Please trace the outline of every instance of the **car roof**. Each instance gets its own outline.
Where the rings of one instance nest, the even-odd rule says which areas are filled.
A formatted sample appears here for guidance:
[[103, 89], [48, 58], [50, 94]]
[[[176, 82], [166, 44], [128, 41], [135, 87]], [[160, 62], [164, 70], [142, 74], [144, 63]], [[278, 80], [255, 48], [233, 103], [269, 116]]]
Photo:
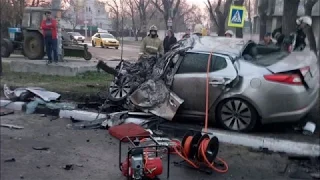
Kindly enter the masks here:
[[209, 53], [214, 52], [212, 53], [226, 54], [232, 56], [236, 56], [241, 55], [242, 52], [248, 43], [248, 41], [239, 38], [219, 37], [207, 36], [203, 36], [196, 40], [195, 41], [193, 47], [188, 51], [192, 52], [196, 52]]

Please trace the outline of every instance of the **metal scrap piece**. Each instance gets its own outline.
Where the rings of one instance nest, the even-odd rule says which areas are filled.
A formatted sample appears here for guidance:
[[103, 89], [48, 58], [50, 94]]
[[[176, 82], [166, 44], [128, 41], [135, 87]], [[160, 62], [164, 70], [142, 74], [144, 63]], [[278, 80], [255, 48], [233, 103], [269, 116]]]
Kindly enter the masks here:
[[24, 129], [24, 127], [10, 124], [0, 124], [1, 127], [6, 127], [12, 129]]

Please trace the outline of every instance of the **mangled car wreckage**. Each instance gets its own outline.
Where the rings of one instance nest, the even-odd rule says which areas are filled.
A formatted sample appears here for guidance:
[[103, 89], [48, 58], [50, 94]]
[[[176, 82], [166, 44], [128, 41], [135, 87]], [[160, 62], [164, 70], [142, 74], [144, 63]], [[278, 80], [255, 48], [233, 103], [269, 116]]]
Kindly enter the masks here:
[[[198, 116], [204, 116], [207, 80], [209, 76], [209, 114], [210, 120], [217, 120], [224, 128], [239, 131], [245, 131], [252, 130], [258, 122], [265, 123], [289, 121], [298, 121], [310, 111], [316, 103], [318, 98], [319, 74], [315, 54], [308, 50], [288, 52], [277, 46], [265, 46], [256, 44], [252, 41], [246, 41], [242, 39], [209, 36], [201, 37], [195, 35], [180, 41], [164, 56], [160, 58], [151, 57], [147, 58], [142, 57], [135, 63], [123, 61], [114, 69], [109, 67], [101, 61], [97, 67], [115, 76], [109, 88], [109, 100], [122, 106], [131, 111], [139, 110], [144, 112], [148, 112], [171, 121], [177, 112], [185, 115]], [[210, 72], [207, 73], [208, 60], [210, 60]]]

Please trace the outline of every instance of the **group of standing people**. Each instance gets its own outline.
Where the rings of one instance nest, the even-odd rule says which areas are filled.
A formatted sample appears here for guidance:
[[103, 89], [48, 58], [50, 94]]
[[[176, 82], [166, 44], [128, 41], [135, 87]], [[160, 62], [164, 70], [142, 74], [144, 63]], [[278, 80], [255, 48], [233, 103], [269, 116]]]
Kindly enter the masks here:
[[[142, 42], [139, 55], [140, 57], [144, 55], [149, 56], [157, 56], [161, 57], [166, 53], [171, 50], [172, 46], [177, 43], [177, 39], [174, 34], [173, 30], [168, 30], [166, 34], [166, 36], [162, 42], [159, 37], [157, 32], [158, 30], [156, 26], [152, 25], [149, 29], [149, 34], [142, 41]], [[201, 24], [197, 24], [195, 27], [194, 32], [193, 34], [198, 35], [202, 35], [203, 26]], [[182, 38], [189, 38], [191, 34], [190, 33], [190, 29], [187, 29], [186, 33], [184, 34]]]

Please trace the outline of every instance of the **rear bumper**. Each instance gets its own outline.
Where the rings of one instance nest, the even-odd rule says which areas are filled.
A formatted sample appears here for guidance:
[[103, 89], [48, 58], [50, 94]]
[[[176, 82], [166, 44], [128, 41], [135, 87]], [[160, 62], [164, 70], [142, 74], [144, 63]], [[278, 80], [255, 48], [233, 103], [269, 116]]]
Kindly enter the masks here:
[[[293, 96], [292, 95], [292, 100], [291, 102], [287, 104], [286, 111], [274, 113], [266, 117], [262, 117], [261, 122], [264, 124], [268, 123], [283, 122], [295, 122], [301, 120], [305, 115], [311, 111], [318, 102], [319, 100], [319, 87], [317, 87], [312, 93], [312, 100], [306, 98], [303, 100], [301, 99], [304, 99], [300, 97], [300, 98]], [[301, 104], [299, 108], [297, 108], [297, 104]], [[288, 109], [292, 109], [292, 111], [288, 111]]]
[[113, 47], [119, 47], [120, 44], [112, 43], [104, 43], [104, 46]]

